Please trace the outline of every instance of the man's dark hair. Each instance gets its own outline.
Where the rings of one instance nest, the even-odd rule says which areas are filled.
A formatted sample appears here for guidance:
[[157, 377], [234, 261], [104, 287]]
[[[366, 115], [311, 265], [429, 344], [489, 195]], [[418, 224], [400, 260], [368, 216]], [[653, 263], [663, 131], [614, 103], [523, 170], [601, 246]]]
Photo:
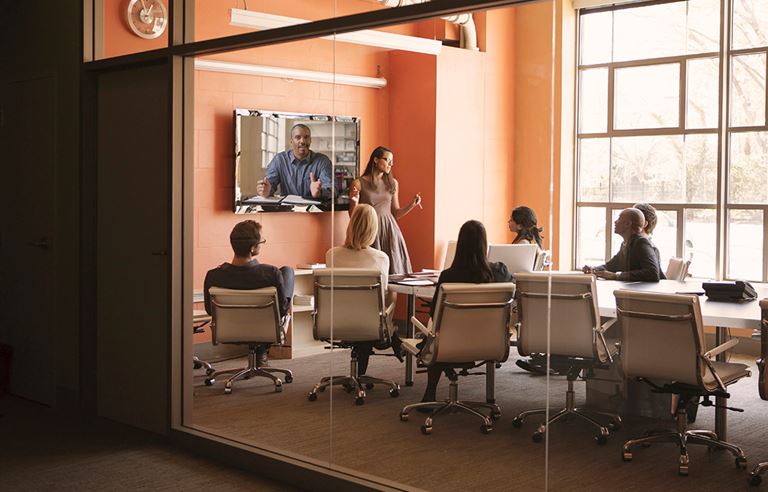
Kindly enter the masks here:
[[291, 129], [290, 135], [293, 136], [293, 133], [296, 128], [300, 128], [306, 130], [310, 135], [311, 137], [311, 131], [310, 127], [302, 123], [298, 123], [294, 125], [293, 125]]
[[230, 243], [235, 254], [240, 257], [246, 257], [250, 255], [253, 247], [261, 241], [261, 224], [253, 220], [245, 220], [235, 225], [230, 235]]
[[632, 207], [639, 210], [643, 213], [646, 223], [643, 229], [648, 235], [652, 234], [657, 224], [657, 216], [656, 209], [648, 203], [637, 203]]

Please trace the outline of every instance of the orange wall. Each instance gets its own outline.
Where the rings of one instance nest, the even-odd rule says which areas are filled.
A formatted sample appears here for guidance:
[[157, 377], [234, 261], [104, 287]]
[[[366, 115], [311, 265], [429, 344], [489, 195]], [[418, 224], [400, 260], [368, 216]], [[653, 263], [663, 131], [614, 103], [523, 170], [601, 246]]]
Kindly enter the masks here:
[[400, 204], [404, 206], [418, 191], [422, 197], [422, 209], [417, 208], [400, 220], [400, 226], [404, 235], [414, 270], [433, 267], [433, 260], [436, 208], [435, 192], [436, 86], [436, 60], [435, 56], [404, 52], [393, 52], [390, 56], [390, 68], [392, 76], [390, 80], [390, 140], [395, 159], [393, 173], [400, 183]]
[[[559, 219], [559, 162], [555, 162], [554, 173], [550, 173], [551, 145], [554, 136], [556, 159], [559, 154], [559, 144], [555, 132], [556, 128], [551, 125], [551, 112], [553, 107], [552, 88], [552, 2], [543, 2], [524, 5], [517, 8], [514, 22], [515, 70], [513, 87], [515, 104], [514, 111], [515, 138], [514, 151], [515, 170], [513, 188], [515, 203], [528, 205], [536, 211], [539, 219], [539, 225], [544, 227], [545, 248], [553, 250], [554, 262], [558, 263]], [[553, 205], [553, 223], [548, 225], [548, 217], [550, 210], [550, 181], [554, 183], [552, 195]]]

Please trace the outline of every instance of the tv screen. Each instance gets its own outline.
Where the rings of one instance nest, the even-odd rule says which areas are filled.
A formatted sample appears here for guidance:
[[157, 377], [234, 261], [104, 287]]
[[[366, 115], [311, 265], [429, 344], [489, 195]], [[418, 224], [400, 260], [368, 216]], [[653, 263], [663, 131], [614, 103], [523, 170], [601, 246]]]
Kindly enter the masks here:
[[[234, 113], [235, 164], [234, 209], [235, 213], [250, 213], [266, 211], [316, 212], [348, 209], [350, 185], [357, 175], [359, 167], [359, 146], [360, 124], [359, 118], [352, 117], [273, 112], [264, 110], [236, 109]], [[310, 129], [311, 137], [310, 151], [323, 154], [331, 161], [332, 192], [324, 197], [299, 196], [278, 185], [267, 198], [257, 194], [257, 187], [265, 178], [269, 165], [278, 154], [284, 151], [291, 152], [291, 131], [297, 123], [305, 125]]]

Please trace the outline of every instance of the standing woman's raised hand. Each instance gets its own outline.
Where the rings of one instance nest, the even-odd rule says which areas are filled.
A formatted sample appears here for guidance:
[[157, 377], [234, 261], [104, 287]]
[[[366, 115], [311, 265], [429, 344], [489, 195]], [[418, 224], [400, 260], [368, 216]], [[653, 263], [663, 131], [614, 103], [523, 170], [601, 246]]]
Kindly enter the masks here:
[[360, 191], [358, 187], [353, 183], [350, 189], [349, 195], [350, 203], [353, 203], [355, 206], [359, 204], [360, 196]]
[[422, 198], [420, 194], [421, 193], [416, 193], [411, 201], [411, 208], [415, 208], [417, 205], [419, 208], [423, 208], [421, 206]]

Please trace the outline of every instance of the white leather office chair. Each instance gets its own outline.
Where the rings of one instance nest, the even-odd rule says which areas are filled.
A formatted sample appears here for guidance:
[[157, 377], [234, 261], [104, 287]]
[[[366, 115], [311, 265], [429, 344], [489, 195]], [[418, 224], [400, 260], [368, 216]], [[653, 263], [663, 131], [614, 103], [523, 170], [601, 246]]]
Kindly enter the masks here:
[[672, 280], [682, 281], [686, 279], [688, 275], [688, 271], [690, 266], [690, 260], [686, 261], [681, 258], [670, 258], [665, 274], [667, 279]]
[[444, 270], [450, 267], [455, 257], [456, 248], [457, 240], [449, 240], [446, 245], [445, 255], [444, 257], [442, 269]]
[[[768, 400], [768, 374], [766, 374], [766, 369], [765, 364], [768, 357], [768, 298], [760, 300], [761, 316], [761, 357], [756, 361], [759, 371], [759, 391], [760, 397], [764, 400]], [[749, 482], [753, 485], [759, 485], [762, 480], [761, 476], [768, 468], [768, 462], [763, 462], [756, 465], [749, 475]]]
[[627, 290], [616, 290], [615, 294], [617, 306], [617, 313], [622, 329], [622, 363], [625, 376], [636, 378], [650, 385], [657, 391], [671, 393], [675, 404], [676, 430], [665, 432], [651, 432], [645, 437], [627, 441], [623, 446], [623, 459], [630, 462], [633, 458], [632, 448], [638, 445], [646, 445], [656, 442], [674, 442], [680, 449], [678, 473], [682, 475], [688, 475], [689, 458], [687, 450], [688, 444], [703, 444], [712, 449], [726, 449], [734, 455], [737, 466], [746, 468], [746, 459], [741, 449], [735, 445], [719, 440], [715, 433], [707, 430], [687, 430], [686, 404], [700, 397], [723, 396], [728, 397], [727, 386], [750, 374], [749, 367], [743, 364], [713, 361], [714, 357], [736, 345], [738, 340], [734, 339], [711, 350], [706, 350], [699, 300], [697, 295], [665, 294]]
[[[507, 359], [509, 351], [509, 329], [511, 306], [514, 297], [515, 283], [480, 284], [449, 283], [441, 284], [436, 301], [437, 305], [429, 328], [424, 326], [416, 317], [412, 318], [413, 323], [427, 338], [423, 349], [416, 348], [421, 339], [405, 339], [402, 345], [421, 360], [426, 365], [440, 364], [451, 367], [473, 368], [477, 360], [502, 362]], [[501, 414], [498, 405], [484, 402], [462, 401], [458, 399], [458, 376], [452, 369], [449, 374], [450, 384], [448, 401], [424, 402], [404, 406], [400, 415], [401, 421], [407, 421], [410, 410], [417, 408], [433, 408], [433, 412], [427, 417], [421, 428], [422, 433], [430, 435], [434, 416], [442, 413], [457, 411], [469, 413], [482, 419], [481, 431], [486, 434], [492, 430], [492, 420], [498, 419]], [[478, 408], [490, 409], [490, 415], [481, 414]]]
[[250, 290], [236, 290], [211, 287], [209, 291], [211, 298], [211, 324], [213, 344], [232, 344], [249, 345], [248, 366], [241, 369], [215, 370], [205, 381], [205, 385], [212, 385], [219, 375], [235, 373], [225, 383], [225, 394], [231, 394], [233, 384], [236, 380], [256, 376], [269, 378], [274, 384], [276, 393], [282, 391], [282, 381], [271, 373], [280, 373], [284, 375], [286, 383], [291, 383], [293, 379], [292, 371], [269, 367], [256, 367], [256, 348], [260, 345], [279, 345], [283, 343], [290, 316], [285, 316], [282, 320], [279, 311], [279, 302], [276, 288], [272, 287]]
[[309, 401], [316, 401], [318, 391], [323, 391], [330, 386], [343, 385], [350, 393], [355, 392], [355, 404], [363, 405], [366, 394], [365, 389], [371, 389], [376, 384], [383, 384], [390, 387], [389, 393], [393, 398], [399, 395], [400, 386], [393, 381], [358, 374], [358, 350], [373, 343], [389, 341], [392, 329], [391, 318], [394, 305], [385, 310], [385, 296], [380, 270], [372, 269], [338, 268], [333, 269], [314, 269], [314, 287], [315, 303], [313, 333], [315, 339], [325, 341], [337, 347], [351, 348], [350, 371], [348, 376], [323, 377], [313, 388], [308, 395]]
[[[524, 356], [533, 353], [550, 353], [551, 366], [559, 373], [567, 375], [566, 407], [551, 417], [548, 422], [541, 424], [531, 437], [536, 442], [540, 442], [549, 425], [561, 419], [574, 416], [593, 425], [599, 432], [595, 437], [596, 443], [605, 444], [610, 431], [621, 426], [621, 418], [615, 414], [576, 407], [573, 383], [583, 372], [595, 367], [605, 367], [613, 362], [613, 356], [617, 351], [616, 346], [606, 340], [605, 333], [612, 325], [612, 321], [601, 326], [597, 298], [597, 294], [594, 276], [586, 274], [550, 274], [541, 273], [521, 273], [516, 276], [519, 326], [517, 345], [519, 353]], [[514, 427], [521, 427], [526, 417], [545, 414], [546, 408], [521, 412], [513, 421]], [[597, 415], [610, 418], [610, 422], [606, 427], [590, 415]], [[546, 329], [549, 321], [549, 334]]]

